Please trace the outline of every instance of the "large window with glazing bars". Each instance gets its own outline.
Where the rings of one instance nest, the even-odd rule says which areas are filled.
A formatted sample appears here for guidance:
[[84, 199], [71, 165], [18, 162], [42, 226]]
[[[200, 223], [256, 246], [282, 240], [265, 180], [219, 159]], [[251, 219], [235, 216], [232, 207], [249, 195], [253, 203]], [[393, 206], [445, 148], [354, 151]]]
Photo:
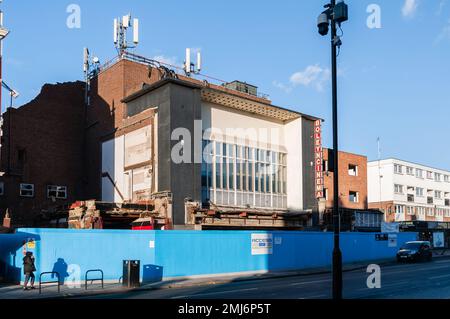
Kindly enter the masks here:
[[242, 145], [203, 140], [202, 188], [202, 202], [210, 202], [216, 205], [223, 205], [237, 207], [247, 207], [283, 209], [287, 209], [287, 176], [286, 171], [287, 155], [281, 152]]

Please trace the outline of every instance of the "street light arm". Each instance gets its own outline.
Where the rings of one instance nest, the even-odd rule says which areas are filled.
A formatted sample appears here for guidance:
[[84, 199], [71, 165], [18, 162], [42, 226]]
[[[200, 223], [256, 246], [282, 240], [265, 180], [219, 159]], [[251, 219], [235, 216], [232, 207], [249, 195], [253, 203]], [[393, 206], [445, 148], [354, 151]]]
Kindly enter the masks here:
[[19, 96], [19, 92], [18, 92], [10, 87], [3, 81], [1, 81], [3, 87], [9, 91], [12, 96], [12, 97], [17, 98]]

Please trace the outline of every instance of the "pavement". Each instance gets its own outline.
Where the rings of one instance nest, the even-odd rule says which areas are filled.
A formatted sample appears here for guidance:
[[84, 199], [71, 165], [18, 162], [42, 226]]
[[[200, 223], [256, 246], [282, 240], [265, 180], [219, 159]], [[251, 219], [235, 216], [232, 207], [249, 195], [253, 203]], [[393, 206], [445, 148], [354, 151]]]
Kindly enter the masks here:
[[[102, 289], [100, 282], [88, 282], [88, 290], [83, 285], [79, 287], [71, 287], [61, 284], [59, 293], [56, 284], [43, 284], [41, 295], [38, 289], [25, 291], [18, 285], [0, 285], [0, 299], [30, 299], [93, 298], [162, 298], [160, 299], [179, 297], [188, 299], [191, 295], [201, 298], [209, 296], [216, 298], [225, 298], [231, 287], [241, 287], [251, 286], [242, 292], [255, 292], [265, 286], [270, 291], [279, 283], [280, 287], [311, 286], [311, 294], [306, 294], [304, 298], [329, 298], [328, 293], [331, 288], [331, 268], [327, 267], [293, 271], [275, 272], [243, 276], [222, 276], [210, 278], [177, 279], [142, 285], [138, 288], [127, 288], [118, 283], [106, 283]], [[405, 274], [409, 265], [399, 265], [392, 259], [384, 259], [375, 261], [347, 264], [343, 266], [344, 276], [358, 274], [364, 278], [359, 280], [365, 284], [368, 275], [365, 270], [369, 264], [376, 264], [389, 271], [394, 267], [405, 267]], [[448, 265], [448, 269], [450, 273], [450, 250], [443, 253], [435, 253], [433, 262], [427, 265], [419, 264], [426, 268], [443, 262]], [[264, 298], [265, 294], [261, 291], [256, 295], [252, 294], [248, 296], [244, 293], [245, 298]], [[285, 289], [287, 293], [278, 295], [284, 298], [291, 298], [289, 289]], [[229, 298], [235, 298], [239, 297], [231, 289]], [[272, 292], [269, 298], [277, 298]], [[319, 294], [322, 288], [324, 288], [324, 292]], [[292, 286], [293, 281], [298, 283]], [[415, 269], [413, 264], [412, 272]]]
[[[77, 297], [77, 299], [158, 299], [189, 300], [193, 299], [234, 300], [238, 299], [251, 300], [257, 299], [264, 300], [287, 299], [331, 299], [332, 283], [332, 276], [330, 272], [298, 276], [265, 278], [257, 280], [228, 282], [221, 284], [186, 287], [179, 287], [171, 289], [145, 290], [87, 297]], [[369, 288], [367, 282], [372, 274], [367, 272], [366, 267], [357, 268], [343, 272], [343, 299], [450, 299], [450, 258], [436, 258], [431, 262], [405, 263], [385, 263], [380, 265], [379, 287]]]

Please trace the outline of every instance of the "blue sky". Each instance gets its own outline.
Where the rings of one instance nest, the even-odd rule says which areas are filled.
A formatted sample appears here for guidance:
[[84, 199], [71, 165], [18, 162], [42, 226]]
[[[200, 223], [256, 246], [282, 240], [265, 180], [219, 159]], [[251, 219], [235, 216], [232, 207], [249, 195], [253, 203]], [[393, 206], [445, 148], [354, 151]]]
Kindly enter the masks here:
[[[5, 24], [12, 32], [4, 42], [4, 80], [22, 94], [14, 103], [20, 106], [35, 97], [43, 84], [70, 81], [82, 79], [82, 49], [86, 46], [104, 62], [116, 55], [112, 40], [112, 19], [130, 12], [141, 21], [141, 42], [136, 52], [149, 57], [159, 57], [179, 64], [183, 61], [185, 47], [200, 48], [204, 58], [204, 74], [231, 81], [237, 79], [257, 85], [260, 91], [269, 94], [274, 104], [324, 118], [324, 145], [331, 146], [331, 88], [329, 79], [330, 59], [329, 37], [322, 37], [317, 33], [316, 20], [325, 2], [316, 0], [244, 1], [230, 0], [226, 1], [92, 0], [55, 1], [51, 0], [20, 1], [4, 0], [2, 6], [5, 16]], [[450, 170], [450, 97], [450, 0], [348, 0], [350, 20], [343, 24], [343, 44], [339, 58], [339, 86], [340, 148], [346, 151], [364, 154], [371, 160], [377, 159], [377, 137], [381, 138], [382, 157], [395, 157]], [[67, 8], [72, 3], [81, 6], [81, 29], [71, 29], [66, 26]], [[377, 4], [381, 10], [381, 28], [369, 29], [367, 6]], [[4, 98], [3, 105], [10, 102]]]

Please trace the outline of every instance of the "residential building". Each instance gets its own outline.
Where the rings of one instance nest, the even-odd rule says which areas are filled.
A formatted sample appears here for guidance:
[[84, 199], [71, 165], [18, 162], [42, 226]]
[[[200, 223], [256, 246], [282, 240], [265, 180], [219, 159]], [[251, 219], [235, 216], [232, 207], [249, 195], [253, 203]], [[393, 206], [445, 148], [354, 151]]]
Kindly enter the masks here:
[[392, 158], [378, 161], [373, 161], [368, 163], [369, 202], [369, 207], [373, 208], [377, 208], [385, 212], [385, 219], [389, 222], [409, 222], [413, 221], [432, 222], [450, 222], [450, 171], [448, 171], [397, 159]]

